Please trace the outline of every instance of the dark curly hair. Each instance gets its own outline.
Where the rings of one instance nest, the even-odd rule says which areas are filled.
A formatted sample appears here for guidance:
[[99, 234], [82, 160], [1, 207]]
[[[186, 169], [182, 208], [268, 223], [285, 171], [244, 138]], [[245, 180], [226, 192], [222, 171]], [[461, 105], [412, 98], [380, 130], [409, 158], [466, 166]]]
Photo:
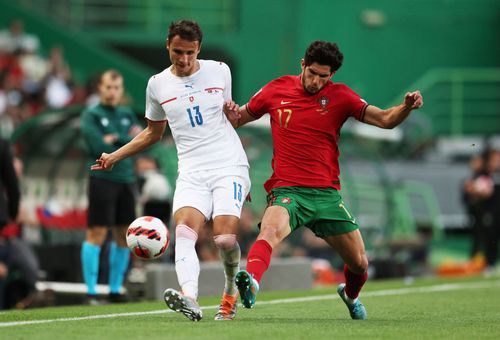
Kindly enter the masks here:
[[180, 20], [171, 23], [169, 27], [168, 34], [168, 40], [170, 40], [178, 34], [182, 39], [187, 40], [192, 42], [197, 40], [201, 44], [203, 36], [201, 29], [197, 22], [189, 20]]
[[314, 63], [317, 63], [321, 65], [326, 65], [330, 66], [332, 72], [337, 71], [341, 67], [343, 60], [343, 55], [340, 51], [336, 43], [327, 42], [318, 40], [311, 43], [307, 49], [304, 58], [305, 66], [308, 66]]

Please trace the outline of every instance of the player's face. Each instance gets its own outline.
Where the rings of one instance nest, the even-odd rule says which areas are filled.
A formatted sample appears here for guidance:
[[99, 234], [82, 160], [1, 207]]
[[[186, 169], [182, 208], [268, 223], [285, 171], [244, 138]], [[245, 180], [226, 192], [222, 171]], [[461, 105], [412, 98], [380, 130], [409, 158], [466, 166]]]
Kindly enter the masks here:
[[123, 86], [123, 77], [117, 77], [113, 79], [109, 74], [104, 74], [99, 85], [99, 91], [101, 103], [105, 105], [112, 106], [118, 106], [122, 98], [124, 89]]
[[169, 54], [170, 59], [172, 63], [172, 73], [176, 75], [181, 77], [190, 75], [197, 71], [198, 68], [197, 57], [200, 51], [201, 46], [199, 41], [191, 41], [185, 40], [176, 35], [171, 39], [167, 41], [167, 47]]
[[314, 94], [318, 92], [325, 86], [329, 79], [333, 76], [334, 72], [331, 71], [331, 67], [326, 65], [321, 65], [317, 63], [313, 63], [310, 65], [306, 66], [303, 59], [301, 63], [302, 70], [301, 79], [304, 90], [310, 94]]

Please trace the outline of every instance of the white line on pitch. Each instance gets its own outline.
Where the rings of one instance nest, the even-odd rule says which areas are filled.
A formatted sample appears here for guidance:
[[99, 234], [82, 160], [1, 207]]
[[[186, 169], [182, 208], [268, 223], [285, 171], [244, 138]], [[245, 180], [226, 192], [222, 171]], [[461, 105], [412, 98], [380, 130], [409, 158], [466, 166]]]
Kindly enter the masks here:
[[[487, 288], [500, 286], [500, 281], [484, 281], [482, 282], [458, 283], [434, 285], [435, 286], [401, 288], [367, 292], [362, 294], [363, 297], [371, 297], [422, 293], [428, 293], [446, 291]], [[166, 309], [152, 311], [140, 312], [118, 313], [77, 317], [37, 320], [20, 321], [10, 322], [0, 322], [0, 327], [24, 326], [28, 325], [52, 323], [56, 322], [77, 321], [112, 318], [136, 316], [161, 314], [173, 312], [174, 311]], [[320, 295], [305, 297], [278, 299], [266, 301], [259, 301], [257, 305], [266, 305], [292, 303], [335, 299], [339, 298], [337, 294], [330, 294], [326, 295]], [[215, 309], [219, 307], [217, 304], [213, 306], [207, 306], [200, 308], [205, 310], [210, 309]]]

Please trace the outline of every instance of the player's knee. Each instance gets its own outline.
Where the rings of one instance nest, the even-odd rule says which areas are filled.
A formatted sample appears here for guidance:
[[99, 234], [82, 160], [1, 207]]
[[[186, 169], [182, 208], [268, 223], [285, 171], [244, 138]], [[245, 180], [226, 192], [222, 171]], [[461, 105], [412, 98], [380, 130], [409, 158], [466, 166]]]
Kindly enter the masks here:
[[180, 224], [176, 226], [175, 233], [177, 239], [180, 238], [184, 238], [196, 241], [198, 237], [198, 233], [193, 229], [186, 225]]
[[263, 239], [265, 240], [273, 247], [279, 243], [284, 238], [283, 236], [283, 232], [279, 229], [281, 228], [269, 225], [265, 225], [267, 226], [262, 225], [261, 230], [259, 234], [258, 239]]
[[364, 255], [360, 256], [354, 261], [349, 265], [349, 270], [353, 272], [360, 275], [365, 273], [368, 269], [368, 260], [366, 256], [367, 255]]
[[90, 243], [102, 246], [104, 244], [107, 234], [108, 229], [105, 227], [96, 226], [88, 229], [87, 232], [86, 237], [86, 241]]
[[213, 238], [217, 248], [225, 250], [233, 249], [237, 243], [236, 235], [234, 234], [220, 234], [222, 235], [217, 235]]

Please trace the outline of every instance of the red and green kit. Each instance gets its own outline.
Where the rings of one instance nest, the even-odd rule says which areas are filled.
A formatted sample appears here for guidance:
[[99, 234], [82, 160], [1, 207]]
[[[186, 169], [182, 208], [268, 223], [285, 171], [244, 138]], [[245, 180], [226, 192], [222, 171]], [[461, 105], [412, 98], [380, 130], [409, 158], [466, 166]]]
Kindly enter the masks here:
[[350, 116], [362, 122], [367, 105], [363, 99], [346, 85], [329, 81], [322, 89], [315, 94], [309, 94], [304, 90], [299, 76], [283, 76], [272, 81], [266, 85], [251, 98], [247, 106], [249, 113], [257, 119], [266, 113], [270, 113], [274, 152], [272, 163], [273, 173], [264, 185], [267, 192], [276, 187], [292, 186], [340, 189], [338, 160], [339, 156], [338, 142], [341, 127]]

